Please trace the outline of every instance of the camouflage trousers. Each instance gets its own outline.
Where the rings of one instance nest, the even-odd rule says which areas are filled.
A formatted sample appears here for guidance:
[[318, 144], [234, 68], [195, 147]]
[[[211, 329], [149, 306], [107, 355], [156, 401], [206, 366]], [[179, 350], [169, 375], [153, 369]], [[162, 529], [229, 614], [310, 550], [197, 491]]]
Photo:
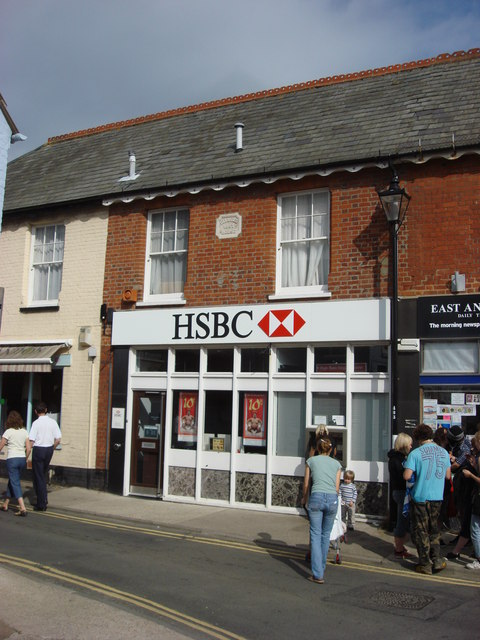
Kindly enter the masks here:
[[428, 566], [433, 562], [434, 565], [441, 562], [440, 547], [439, 517], [442, 504], [442, 501], [427, 501], [424, 503], [417, 503], [410, 501], [410, 530], [412, 541], [416, 547], [419, 559], [419, 565]]

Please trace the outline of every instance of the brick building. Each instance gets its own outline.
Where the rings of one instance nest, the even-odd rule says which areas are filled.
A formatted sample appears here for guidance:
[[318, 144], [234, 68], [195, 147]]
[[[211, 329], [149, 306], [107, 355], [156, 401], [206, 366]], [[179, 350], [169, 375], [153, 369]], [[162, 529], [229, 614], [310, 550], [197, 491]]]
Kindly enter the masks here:
[[282, 510], [297, 508], [309, 432], [323, 422], [331, 429], [342, 464], [355, 470], [360, 492], [359, 511], [370, 515], [385, 512], [387, 490], [386, 452], [391, 447], [390, 400], [390, 302], [392, 280], [389, 229], [376, 192], [388, 186], [392, 161], [412, 201], [399, 234], [399, 274], [398, 430], [409, 429], [419, 420], [462, 421], [467, 427], [475, 422], [480, 390], [476, 313], [480, 313], [478, 253], [478, 205], [480, 132], [477, 101], [480, 79], [480, 50], [474, 50], [423, 61], [307, 83], [158, 114], [56, 138], [18, 164], [7, 193], [11, 214], [30, 205], [20, 204], [19, 179], [48, 161], [48, 184], [63, 211], [102, 203], [108, 215], [103, 294], [96, 465], [110, 490], [180, 500]]

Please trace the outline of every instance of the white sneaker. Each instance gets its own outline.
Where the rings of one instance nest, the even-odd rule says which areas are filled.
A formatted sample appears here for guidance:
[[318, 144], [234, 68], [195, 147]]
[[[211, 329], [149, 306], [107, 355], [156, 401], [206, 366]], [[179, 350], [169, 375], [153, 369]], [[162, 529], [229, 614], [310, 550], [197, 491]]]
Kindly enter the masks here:
[[480, 570], [480, 561], [476, 559], [472, 562], [467, 564], [466, 567], [467, 569], [474, 570]]

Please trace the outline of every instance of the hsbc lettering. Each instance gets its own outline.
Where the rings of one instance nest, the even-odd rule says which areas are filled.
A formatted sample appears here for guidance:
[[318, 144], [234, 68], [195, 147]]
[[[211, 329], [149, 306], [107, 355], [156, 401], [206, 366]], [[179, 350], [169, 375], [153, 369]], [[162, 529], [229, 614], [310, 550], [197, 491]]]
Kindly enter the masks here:
[[227, 313], [218, 311], [212, 312], [173, 314], [175, 325], [173, 340], [194, 340], [192, 339], [204, 340], [209, 338], [221, 340], [227, 338], [231, 333], [237, 338], [244, 339], [252, 334], [251, 323], [254, 312], [243, 310], [230, 317]]

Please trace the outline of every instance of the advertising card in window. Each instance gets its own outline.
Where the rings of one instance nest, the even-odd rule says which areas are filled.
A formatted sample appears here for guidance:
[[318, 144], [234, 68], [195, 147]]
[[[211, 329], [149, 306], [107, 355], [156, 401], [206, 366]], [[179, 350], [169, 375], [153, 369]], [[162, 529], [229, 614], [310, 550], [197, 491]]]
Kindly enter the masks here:
[[243, 444], [250, 446], [266, 446], [266, 403], [267, 399], [266, 394], [245, 394], [244, 401], [244, 414], [243, 437]]
[[178, 440], [184, 442], [197, 442], [197, 397], [198, 397], [196, 392], [180, 392], [179, 397]]

